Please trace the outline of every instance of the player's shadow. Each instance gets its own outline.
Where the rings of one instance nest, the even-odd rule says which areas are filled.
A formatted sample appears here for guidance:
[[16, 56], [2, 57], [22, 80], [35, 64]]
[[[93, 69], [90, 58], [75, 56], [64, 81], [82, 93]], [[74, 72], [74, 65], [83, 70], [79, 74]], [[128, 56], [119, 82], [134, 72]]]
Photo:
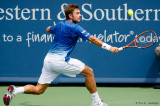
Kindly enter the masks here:
[[32, 103], [28, 102], [23, 102], [25, 103], [21, 103], [18, 105], [25, 106], [45, 106], [43, 105], [39, 105], [41, 104], [36, 105], [32, 105]]
[[152, 64], [146, 77], [146, 78], [145, 82], [148, 83], [155, 83], [158, 81], [156, 80], [160, 78], [160, 58], [159, 58], [155, 56], [155, 59]]

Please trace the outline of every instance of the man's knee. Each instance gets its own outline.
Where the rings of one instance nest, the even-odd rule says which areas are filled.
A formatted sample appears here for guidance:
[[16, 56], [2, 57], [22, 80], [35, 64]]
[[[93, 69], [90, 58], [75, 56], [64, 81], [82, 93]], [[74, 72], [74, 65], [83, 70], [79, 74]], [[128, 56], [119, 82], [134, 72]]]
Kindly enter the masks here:
[[45, 91], [45, 90], [38, 88], [36, 90], [36, 94], [39, 95], [44, 93]]
[[37, 84], [36, 89], [36, 94], [38, 95], [43, 94], [48, 86], [48, 84], [45, 85]]
[[93, 74], [93, 69], [91, 68], [86, 69], [88, 70], [88, 75], [92, 76], [94, 73]]
[[84, 70], [79, 74], [83, 75], [88, 76], [93, 76], [94, 74], [93, 69], [87, 66], [85, 66]]

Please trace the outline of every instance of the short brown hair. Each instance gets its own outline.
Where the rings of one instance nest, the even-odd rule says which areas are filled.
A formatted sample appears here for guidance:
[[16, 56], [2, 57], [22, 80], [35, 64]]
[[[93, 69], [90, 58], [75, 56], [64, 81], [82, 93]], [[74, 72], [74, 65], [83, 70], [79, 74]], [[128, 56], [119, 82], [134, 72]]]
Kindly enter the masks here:
[[65, 8], [64, 12], [65, 12], [66, 19], [69, 19], [69, 14], [72, 14], [74, 10], [75, 9], [79, 9], [78, 5], [76, 4], [68, 4]]

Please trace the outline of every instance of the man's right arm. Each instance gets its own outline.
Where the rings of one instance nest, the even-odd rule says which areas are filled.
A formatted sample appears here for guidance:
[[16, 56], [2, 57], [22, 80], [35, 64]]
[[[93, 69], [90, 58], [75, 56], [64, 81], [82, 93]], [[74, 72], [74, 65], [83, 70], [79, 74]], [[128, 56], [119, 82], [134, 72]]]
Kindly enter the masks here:
[[120, 50], [116, 47], [113, 47], [109, 45], [97, 38], [93, 36], [84, 30], [81, 26], [77, 25], [74, 29], [74, 33], [80, 37], [84, 40], [86, 40], [84, 41], [88, 40], [92, 43], [104, 49], [108, 50], [113, 53], [118, 53], [119, 51]]
[[119, 52], [119, 49], [117, 47], [113, 47], [105, 43], [99, 39], [93, 36], [91, 36], [88, 38], [88, 42], [89, 41], [94, 44], [98, 46], [103, 48], [104, 49], [108, 50], [113, 53], [114, 53], [114, 54]]

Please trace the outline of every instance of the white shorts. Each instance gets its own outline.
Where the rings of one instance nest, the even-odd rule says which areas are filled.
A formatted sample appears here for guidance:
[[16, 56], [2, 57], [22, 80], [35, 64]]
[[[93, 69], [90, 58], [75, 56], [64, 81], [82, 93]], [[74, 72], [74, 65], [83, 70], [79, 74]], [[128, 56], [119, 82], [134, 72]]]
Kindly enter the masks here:
[[70, 58], [69, 62], [67, 62], [65, 61], [65, 57], [63, 56], [52, 54], [49, 53], [49, 55], [48, 53], [44, 60], [41, 76], [40, 77], [38, 83], [43, 84], [50, 84], [58, 75], [62, 73], [62, 74], [72, 77], [76, 77], [76, 75], [83, 71], [85, 64], [82, 62], [76, 59]]

